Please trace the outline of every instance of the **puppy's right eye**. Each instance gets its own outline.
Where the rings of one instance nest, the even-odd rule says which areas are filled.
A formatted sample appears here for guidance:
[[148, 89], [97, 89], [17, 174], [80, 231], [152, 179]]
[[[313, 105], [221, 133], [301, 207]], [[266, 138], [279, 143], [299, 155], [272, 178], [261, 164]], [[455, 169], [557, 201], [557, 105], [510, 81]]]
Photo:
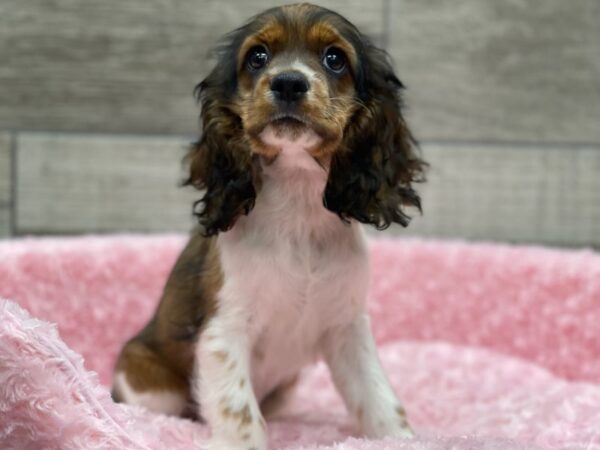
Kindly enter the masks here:
[[266, 66], [269, 61], [270, 57], [267, 49], [263, 46], [258, 45], [251, 48], [247, 55], [247, 66], [250, 71], [257, 71], [261, 69]]

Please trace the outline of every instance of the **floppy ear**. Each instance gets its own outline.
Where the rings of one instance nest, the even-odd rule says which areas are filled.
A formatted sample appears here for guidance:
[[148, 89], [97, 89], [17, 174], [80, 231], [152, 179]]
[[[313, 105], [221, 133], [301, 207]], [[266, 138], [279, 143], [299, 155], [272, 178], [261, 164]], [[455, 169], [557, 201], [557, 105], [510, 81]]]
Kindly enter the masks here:
[[254, 183], [254, 168], [250, 147], [244, 135], [240, 117], [230, 107], [230, 99], [237, 88], [236, 81], [235, 56], [225, 52], [217, 65], [210, 75], [196, 87], [195, 93], [201, 105], [202, 134], [199, 140], [191, 146], [187, 156], [190, 170], [188, 179], [183, 184], [193, 186], [200, 190], [205, 190], [203, 197], [194, 203], [194, 213], [203, 227], [205, 235], [210, 236], [230, 229], [241, 214], [248, 214], [254, 206], [256, 194]]
[[417, 155], [417, 145], [408, 128], [401, 113], [400, 90], [404, 87], [394, 74], [385, 52], [369, 45], [362, 56], [363, 64], [356, 72], [355, 79], [358, 100], [361, 105], [347, 125], [341, 146], [332, 158], [329, 176], [324, 195], [324, 205], [346, 221], [353, 218], [363, 223], [374, 225], [378, 229], [384, 229], [394, 222], [406, 227], [411, 219], [404, 211], [404, 206], [414, 206], [421, 210], [420, 199], [411, 184], [415, 181], [422, 181], [425, 164]]

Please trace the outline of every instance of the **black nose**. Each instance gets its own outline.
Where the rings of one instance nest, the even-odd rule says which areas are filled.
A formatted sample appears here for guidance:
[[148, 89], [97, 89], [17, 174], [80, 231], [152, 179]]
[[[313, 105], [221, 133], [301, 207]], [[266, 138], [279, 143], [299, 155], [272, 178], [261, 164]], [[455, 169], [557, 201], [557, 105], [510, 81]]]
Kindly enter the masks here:
[[270, 88], [277, 100], [288, 103], [292, 103], [301, 99], [309, 89], [309, 83], [306, 77], [302, 73], [295, 71], [281, 72], [273, 78], [271, 82]]

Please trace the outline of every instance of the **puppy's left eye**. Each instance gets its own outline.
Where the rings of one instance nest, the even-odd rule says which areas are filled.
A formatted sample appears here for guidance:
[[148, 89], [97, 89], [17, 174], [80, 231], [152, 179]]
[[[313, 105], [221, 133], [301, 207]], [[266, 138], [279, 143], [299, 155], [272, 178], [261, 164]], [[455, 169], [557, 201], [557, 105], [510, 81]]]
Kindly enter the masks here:
[[334, 73], [339, 74], [343, 72], [346, 66], [346, 57], [343, 51], [336, 47], [331, 47], [326, 50], [322, 60], [322, 64], [328, 69]]

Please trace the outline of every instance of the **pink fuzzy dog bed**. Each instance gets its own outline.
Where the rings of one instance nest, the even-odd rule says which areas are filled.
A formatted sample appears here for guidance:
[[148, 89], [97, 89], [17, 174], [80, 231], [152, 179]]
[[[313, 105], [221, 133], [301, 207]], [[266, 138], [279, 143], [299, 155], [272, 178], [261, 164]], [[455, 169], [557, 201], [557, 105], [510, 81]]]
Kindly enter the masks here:
[[[600, 449], [600, 255], [587, 251], [567, 251], [407, 240], [372, 242], [373, 275], [370, 302], [374, 328], [384, 366], [405, 405], [418, 436], [409, 440], [366, 441], [356, 436], [322, 364], [306, 369], [295, 397], [283, 415], [269, 423], [270, 449], [327, 449], [350, 450], [417, 449]], [[148, 237], [121, 236], [60, 239], [35, 239], [0, 243], [0, 298], [0, 340], [0, 449], [199, 449], [208, 432], [205, 426], [187, 420], [156, 415], [138, 408], [113, 403], [108, 392], [115, 356], [121, 344], [147, 320], [155, 305], [168, 272], [185, 240], [180, 236]]]

